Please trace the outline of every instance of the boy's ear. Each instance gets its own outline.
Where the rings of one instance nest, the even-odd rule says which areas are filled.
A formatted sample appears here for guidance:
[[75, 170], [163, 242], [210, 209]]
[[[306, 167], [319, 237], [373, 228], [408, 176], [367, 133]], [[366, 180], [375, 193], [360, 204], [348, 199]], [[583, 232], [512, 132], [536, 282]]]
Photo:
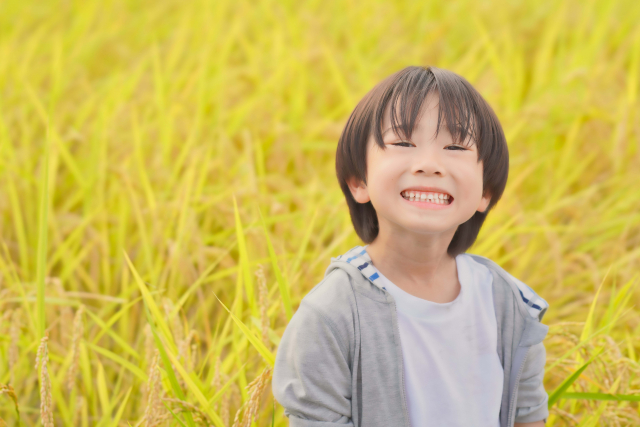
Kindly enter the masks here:
[[488, 207], [490, 203], [491, 199], [491, 195], [488, 194], [483, 196], [481, 200], [477, 209], [477, 211], [484, 213]]
[[355, 177], [351, 176], [347, 181], [347, 184], [350, 190], [352, 195], [356, 201], [356, 202], [361, 203], [366, 203], [370, 201], [370, 199], [366, 185]]

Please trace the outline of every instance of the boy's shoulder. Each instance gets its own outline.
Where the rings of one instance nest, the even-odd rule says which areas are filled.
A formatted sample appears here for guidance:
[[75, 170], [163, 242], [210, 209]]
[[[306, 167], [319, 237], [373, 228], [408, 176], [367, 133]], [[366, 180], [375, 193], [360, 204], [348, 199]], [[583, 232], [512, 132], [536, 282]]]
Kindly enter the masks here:
[[541, 321], [550, 305], [530, 287], [507, 271], [494, 261], [484, 256], [469, 253], [465, 253], [475, 261], [489, 269], [496, 281], [497, 278], [499, 284], [509, 288], [516, 296], [519, 301], [519, 306], [523, 307], [528, 315]]
[[307, 305], [331, 318], [340, 319], [352, 323], [353, 314], [358, 311], [355, 294], [358, 293], [378, 302], [388, 303], [385, 293], [381, 288], [382, 286], [370, 259], [362, 246], [356, 246], [343, 254], [332, 258], [325, 271], [323, 279], [310, 290], [302, 299], [301, 306]]
[[324, 278], [309, 291], [302, 299], [298, 310], [306, 308], [311, 309], [319, 314], [328, 321], [335, 324], [345, 323], [348, 324], [352, 323], [352, 317], [356, 304], [348, 273], [342, 269], [338, 268], [327, 273]]
[[322, 280], [318, 283], [303, 297], [302, 301], [315, 305], [328, 306], [341, 302], [352, 300], [352, 291], [349, 284], [350, 280], [348, 273], [342, 269], [336, 268], [326, 273]]

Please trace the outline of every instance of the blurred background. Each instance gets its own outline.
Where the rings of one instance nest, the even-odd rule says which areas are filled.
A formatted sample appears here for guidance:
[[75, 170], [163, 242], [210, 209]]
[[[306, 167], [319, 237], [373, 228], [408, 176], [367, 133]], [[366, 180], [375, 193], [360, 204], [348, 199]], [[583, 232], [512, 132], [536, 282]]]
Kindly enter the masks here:
[[3, 1], [0, 6], [0, 425], [112, 426], [289, 425], [271, 394], [270, 371], [281, 335], [303, 296], [321, 280], [330, 259], [359, 244], [333, 170], [337, 140], [348, 116], [362, 96], [384, 77], [408, 65], [432, 65], [454, 71], [469, 80], [495, 109], [508, 139], [511, 166], [506, 190], [469, 252], [490, 257], [551, 303], [543, 323], [550, 325], [545, 379], [554, 426], [640, 426], [640, 322], [638, 280], [640, 261], [640, 4], [636, 1], [366, 1], [171, 1]]

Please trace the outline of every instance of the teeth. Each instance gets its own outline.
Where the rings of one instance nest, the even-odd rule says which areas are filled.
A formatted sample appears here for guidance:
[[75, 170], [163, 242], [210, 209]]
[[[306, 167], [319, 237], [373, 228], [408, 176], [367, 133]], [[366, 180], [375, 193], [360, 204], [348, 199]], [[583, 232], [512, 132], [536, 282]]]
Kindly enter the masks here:
[[432, 203], [439, 204], [448, 204], [449, 199], [449, 195], [441, 193], [425, 192], [409, 191], [405, 191], [400, 194], [404, 197], [411, 201], [428, 201]]

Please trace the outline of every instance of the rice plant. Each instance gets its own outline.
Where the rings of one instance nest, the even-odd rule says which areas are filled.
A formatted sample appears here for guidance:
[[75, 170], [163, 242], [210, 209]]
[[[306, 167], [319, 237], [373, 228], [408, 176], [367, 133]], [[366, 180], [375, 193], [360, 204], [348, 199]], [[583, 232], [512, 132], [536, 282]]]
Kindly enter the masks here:
[[505, 195], [489, 216], [471, 252], [493, 259], [549, 301], [546, 382], [551, 404], [550, 426], [640, 426], [640, 327], [638, 277], [640, 262], [640, 25], [640, 4], [636, 1], [406, 1], [174, 1], [110, 0], [102, 2], [4, 0], [0, 22], [0, 426], [287, 426], [286, 417], [270, 392], [271, 370], [281, 335], [303, 296], [320, 280], [331, 257], [359, 244], [334, 174], [334, 152], [341, 129], [356, 102], [380, 79], [408, 65], [435, 65], [463, 75], [488, 99], [502, 121], [510, 148], [511, 170]]

